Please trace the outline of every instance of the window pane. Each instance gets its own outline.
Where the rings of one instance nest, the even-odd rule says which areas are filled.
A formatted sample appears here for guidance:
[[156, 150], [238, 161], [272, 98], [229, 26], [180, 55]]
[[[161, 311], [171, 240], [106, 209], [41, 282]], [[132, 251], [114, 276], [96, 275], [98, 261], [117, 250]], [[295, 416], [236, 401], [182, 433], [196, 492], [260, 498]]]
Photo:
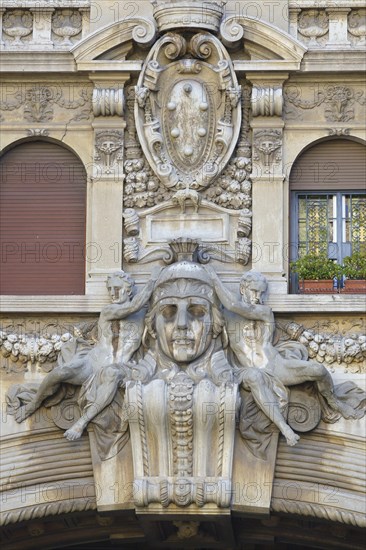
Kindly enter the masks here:
[[366, 195], [357, 194], [346, 196], [349, 206], [349, 222], [348, 220], [349, 229], [346, 233], [347, 241], [352, 242], [352, 250], [359, 252], [361, 251], [366, 252]]

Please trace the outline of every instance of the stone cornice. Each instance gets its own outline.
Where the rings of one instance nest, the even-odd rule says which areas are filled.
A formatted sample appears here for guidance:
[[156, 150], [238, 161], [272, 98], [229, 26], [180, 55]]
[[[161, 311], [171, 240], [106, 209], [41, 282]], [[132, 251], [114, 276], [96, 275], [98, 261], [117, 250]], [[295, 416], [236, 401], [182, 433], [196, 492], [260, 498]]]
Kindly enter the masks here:
[[[109, 303], [108, 296], [93, 294], [82, 296], [4, 296], [0, 297], [0, 313], [99, 313], [102, 307]], [[365, 300], [364, 295], [351, 295], [343, 296], [338, 294], [306, 295], [294, 295], [279, 294], [270, 296], [267, 302], [272, 308], [274, 312], [283, 313], [291, 312], [306, 313], [314, 313], [318, 312], [327, 313], [338, 313], [342, 312], [355, 313], [363, 313], [365, 308]]]

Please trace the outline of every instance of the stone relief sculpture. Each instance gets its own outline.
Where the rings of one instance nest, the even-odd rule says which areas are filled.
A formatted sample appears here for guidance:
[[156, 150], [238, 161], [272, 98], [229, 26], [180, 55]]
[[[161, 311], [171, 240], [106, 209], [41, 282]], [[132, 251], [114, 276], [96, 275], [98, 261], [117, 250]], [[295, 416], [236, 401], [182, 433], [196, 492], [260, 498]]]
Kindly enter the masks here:
[[340, 416], [356, 419], [365, 415], [366, 395], [352, 381], [334, 387], [331, 376], [323, 365], [307, 360], [307, 351], [298, 341], [273, 345], [274, 319], [271, 309], [262, 303], [267, 283], [261, 274], [251, 271], [244, 273], [240, 284], [241, 302], [225, 287], [212, 267], [199, 263], [198, 242], [181, 240], [169, 244], [176, 261], [151, 277], [145, 288], [132, 297], [133, 280], [122, 271], [110, 276], [107, 283], [113, 303], [102, 310], [99, 321], [99, 341], [93, 349], [78, 338], [64, 344], [57, 366], [38, 387], [13, 386], [8, 393], [9, 410], [20, 423], [60, 390], [60, 386], [65, 383], [82, 387], [78, 399], [82, 415], [64, 435], [71, 440], [78, 439], [89, 422], [93, 422], [100, 456], [105, 459], [115, 455], [131, 437], [135, 483], [138, 488], [135, 497], [136, 506], [143, 507], [155, 502], [166, 508], [171, 503], [180, 507], [194, 504], [199, 507], [210, 502], [221, 508], [230, 506], [231, 476], [236, 422], [238, 418], [240, 433], [255, 456], [265, 460], [268, 441], [273, 432], [272, 421], [284, 435], [289, 445], [295, 445], [300, 438], [286, 421], [286, 407], [289, 401], [288, 388], [306, 382], [314, 382], [325, 420], [335, 422]]
[[[107, 285], [113, 304], [104, 307], [99, 317], [99, 340], [94, 348], [80, 338], [74, 339], [62, 347], [57, 367], [47, 375], [38, 388], [18, 386], [8, 395], [12, 405], [12, 411], [17, 421], [21, 422], [36, 411], [46, 399], [57, 393], [61, 384], [69, 384], [82, 387], [79, 403], [83, 412], [81, 416], [73, 426], [65, 432], [65, 437], [71, 441], [80, 438], [87, 424], [108, 406], [114, 398], [117, 390], [126, 373], [124, 369], [141, 344], [144, 312], [142, 309], [148, 300], [153, 289], [154, 280], [152, 278], [142, 292], [133, 297], [134, 282], [128, 275], [121, 271], [107, 278]], [[116, 321], [119, 325], [115, 333], [112, 323]], [[12, 395], [16, 396], [14, 401]]]
[[[192, 36], [189, 40], [179, 34], [171, 32], [159, 39], [149, 53], [136, 88], [135, 120], [140, 143], [150, 165], [164, 186], [175, 191], [186, 189], [198, 191], [206, 188], [213, 179], [219, 175], [232, 154], [240, 131], [241, 109], [240, 97], [242, 88], [238, 85], [231, 61], [225, 49], [217, 38], [209, 33], [199, 33]], [[214, 95], [212, 89], [218, 90]]]

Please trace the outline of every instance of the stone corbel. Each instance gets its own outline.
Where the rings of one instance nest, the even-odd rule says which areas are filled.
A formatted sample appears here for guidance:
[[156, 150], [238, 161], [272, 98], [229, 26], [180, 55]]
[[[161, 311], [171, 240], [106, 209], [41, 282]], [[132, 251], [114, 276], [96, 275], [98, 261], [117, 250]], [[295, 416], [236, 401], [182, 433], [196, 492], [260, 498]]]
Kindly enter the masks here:
[[329, 39], [327, 43], [327, 47], [335, 48], [339, 49], [341, 47], [349, 47], [352, 45], [348, 39], [348, 15], [352, 8], [344, 7], [331, 7], [326, 9], [329, 17]]
[[252, 84], [251, 105], [253, 117], [263, 116], [266, 117], [282, 117], [283, 105], [283, 84], [288, 78], [288, 73], [277, 74], [275, 78], [272, 75], [258, 74], [247, 73], [247, 78]]
[[51, 35], [52, 25], [52, 15], [55, 10], [52, 8], [40, 7], [42, 8], [34, 8], [29, 11], [33, 14], [33, 32], [32, 49], [41, 50], [52, 50], [54, 46]]

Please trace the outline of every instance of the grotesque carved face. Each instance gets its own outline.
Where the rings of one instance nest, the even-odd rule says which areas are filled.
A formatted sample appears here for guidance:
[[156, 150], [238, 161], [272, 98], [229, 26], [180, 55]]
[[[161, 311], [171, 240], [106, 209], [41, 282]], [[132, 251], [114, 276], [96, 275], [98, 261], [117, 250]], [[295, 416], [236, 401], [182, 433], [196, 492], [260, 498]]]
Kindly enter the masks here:
[[126, 277], [118, 274], [114, 274], [109, 276], [107, 280], [107, 287], [112, 303], [119, 304], [125, 303], [130, 299], [131, 293], [131, 284]]
[[161, 350], [166, 356], [178, 363], [189, 363], [200, 357], [208, 348], [212, 340], [212, 322], [211, 305], [209, 301], [202, 297], [170, 297], [161, 300], [157, 306], [155, 322], [156, 337]]

